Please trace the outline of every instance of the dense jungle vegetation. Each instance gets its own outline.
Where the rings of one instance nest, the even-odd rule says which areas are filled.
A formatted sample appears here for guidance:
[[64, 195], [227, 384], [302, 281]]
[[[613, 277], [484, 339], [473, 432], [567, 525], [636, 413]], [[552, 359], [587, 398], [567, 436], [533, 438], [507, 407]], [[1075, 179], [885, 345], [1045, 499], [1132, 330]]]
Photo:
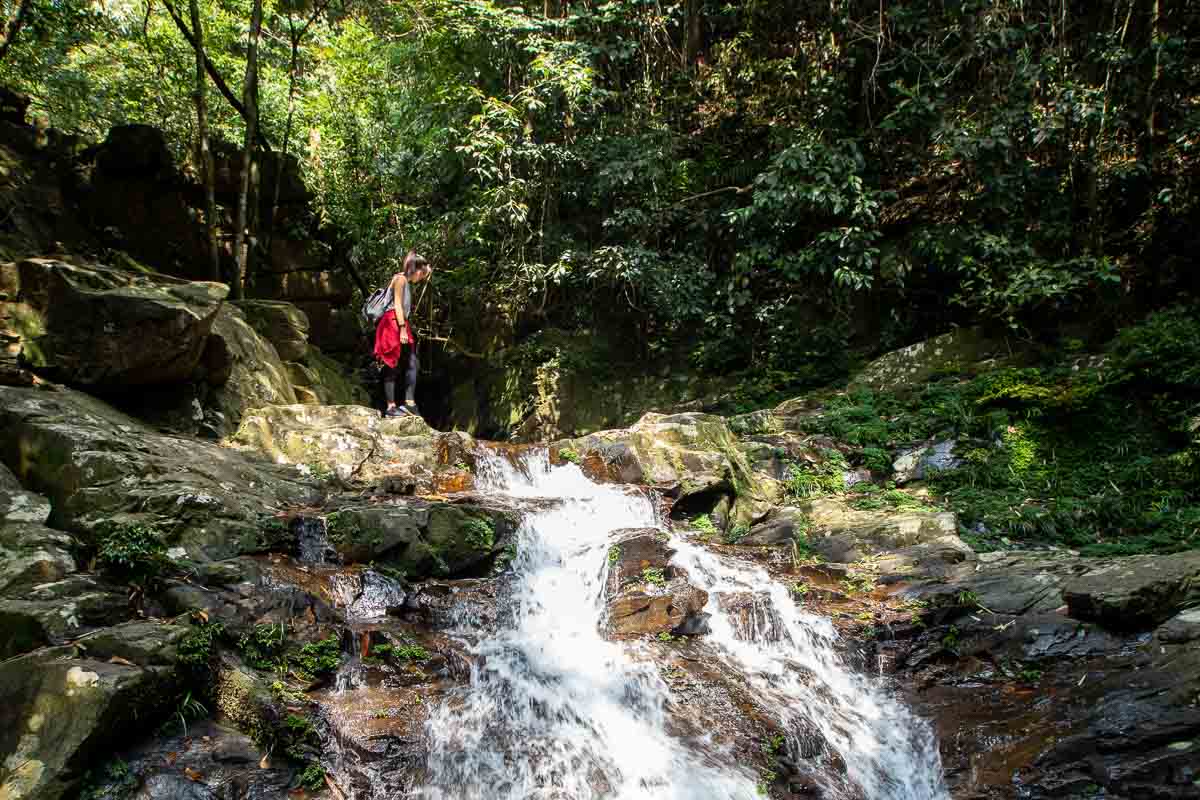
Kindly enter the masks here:
[[[868, 454], [941, 431], [1006, 442], [942, 485], [972, 525], [1104, 548], [1104, 535], [1141, 537], [1111, 550], [1180, 549], [1197, 536], [1200, 325], [1197, 321], [1200, 175], [1200, 3], [1196, 0], [910, 0], [899, 3], [791, 0], [544, 0], [536, 5], [494, 0], [107, 0], [6, 0], [0, 82], [30, 95], [38, 123], [95, 142], [114, 124], [147, 123], [161, 128], [199, 180], [205, 173], [206, 149], [253, 148], [296, 155], [314, 199], [314, 226], [336, 231], [350, 266], [374, 284], [395, 269], [410, 245], [429, 256], [439, 270], [422, 317], [450, 352], [476, 359], [543, 359], [568, 336], [592, 342], [573, 367], [599, 373], [637, 364], [695, 373], [735, 389], [720, 410], [741, 411], [846, 377], [863, 358], [958, 326], [981, 325], [1042, 356], [1028, 371], [936, 385], [915, 401], [882, 395], [843, 398], [814, 430], [846, 436]], [[1088, 353], [1112, 359], [1103, 378], [1074, 376]]]

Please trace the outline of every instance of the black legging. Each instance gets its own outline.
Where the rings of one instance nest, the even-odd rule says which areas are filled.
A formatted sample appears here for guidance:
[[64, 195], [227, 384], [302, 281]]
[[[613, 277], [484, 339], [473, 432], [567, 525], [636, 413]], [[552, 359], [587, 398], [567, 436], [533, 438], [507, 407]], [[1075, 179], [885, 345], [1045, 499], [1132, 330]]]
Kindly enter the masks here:
[[403, 378], [405, 385], [405, 405], [415, 405], [415, 393], [419, 364], [415, 346], [411, 344], [404, 344], [400, 356], [395, 367], [383, 366], [384, 384], [385, 397], [389, 405], [396, 403], [396, 386], [397, 380]]

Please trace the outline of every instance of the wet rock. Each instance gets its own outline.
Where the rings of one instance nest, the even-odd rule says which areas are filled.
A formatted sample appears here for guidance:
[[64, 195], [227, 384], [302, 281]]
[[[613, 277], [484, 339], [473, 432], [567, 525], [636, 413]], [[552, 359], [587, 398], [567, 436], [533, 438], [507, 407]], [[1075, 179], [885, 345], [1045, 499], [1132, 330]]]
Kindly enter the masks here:
[[127, 272], [100, 266], [76, 266], [61, 260], [29, 259], [18, 263], [19, 287], [18, 300], [25, 312], [20, 318], [21, 358], [35, 370], [72, 384], [118, 391], [134, 386], [179, 382], [189, 380], [200, 366], [206, 343], [228, 288], [221, 284], [187, 282], [161, 275]]
[[326, 536], [343, 563], [365, 563], [387, 556], [399, 548], [407, 549], [418, 545], [422, 540], [422, 529], [429, 525], [429, 505], [419, 501], [394, 500], [386, 503], [341, 508], [325, 517]]
[[649, 634], [699, 635], [708, 631], [707, 616], [703, 611], [708, 599], [707, 593], [689, 584], [686, 572], [671, 565], [670, 559], [674, 552], [665, 533], [655, 529], [618, 531], [609, 552], [609, 568], [606, 590], [608, 611], [607, 626], [609, 635], [615, 638]]
[[148, 523], [171, 535], [194, 561], [217, 560], [257, 549], [268, 515], [279, 509], [318, 501], [320, 493], [297, 473], [218, 445], [159, 433], [99, 401], [77, 392], [0, 387], [0, 457], [27, 486], [48, 496], [54, 508], [50, 524], [89, 540], [97, 523], [110, 521]]
[[1194, 608], [1180, 613], [1159, 627], [1156, 633], [1157, 638], [1164, 643], [1173, 644], [1182, 644], [1200, 640], [1200, 608]]
[[735, 524], [749, 524], [764, 517], [771, 505], [771, 499], [755, 479], [747, 461], [723, 418], [706, 414], [690, 413], [665, 416], [652, 413], [644, 415], [634, 426], [627, 429], [604, 431], [556, 445], [573, 449], [581, 456], [581, 467], [593, 478], [609, 481], [650, 485], [677, 497], [676, 506], [682, 513], [708, 512], [721, 495], [732, 494], [736, 499], [731, 521]]
[[899, 486], [914, 481], [924, 480], [934, 473], [950, 471], [962, 466], [962, 460], [955, 455], [957, 442], [953, 440], [945, 440], [919, 446], [899, 453], [892, 465], [894, 482]]
[[1200, 604], [1200, 549], [1161, 557], [1152, 555], [1113, 559], [1097, 564], [1085, 574], [1064, 585], [1062, 595], [1071, 615], [1079, 619], [1095, 621], [1112, 628], [1125, 630], [1149, 628], [1162, 623], [1183, 609]]
[[179, 798], [198, 798], [222, 800], [272, 800], [286, 796], [294, 774], [294, 768], [285, 757], [271, 757], [266, 768], [259, 767], [264, 752], [246, 735], [225, 724], [209, 720], [190, 722], [185, 733], [181, 730], [173, 735], [157, 735], [121, 753], [121, 757], [128, 765], [130, 773], [140, 777], [142, 784], [134, 797], [143, 800], [175, 800]]
[[716, 603], [721, 610], [729, 615], [736, 636], [745, 641], [779, 641], [784, 632], [783, 624], [767, 592], [720, 592], [715, 594]]
[[242, 311], [251, 327], [273, 345], [282, 361], [305, 362], [308, 352], [308, 342], [309, 322], [305, 313], [291, 303], [281, 301], [263, 300], [241, 300], [234, 303]]
[[958, 538], [956, 516], [951, 512], [905, 512], [857, 510], [836, 499], [817, 499], [809, 504], [812, 531], [809, 535], [809, 543], [813, 550], [829, 561], [848, 563], [860, 560], [869, 555], [899, 551], [905, 548], [928, 548], [930, 553], [952, 553], [958, 562], [973, 555], [971, 549]]
[[72, 648], [54, 648], [33, 653], [0, 664], [0, 752], [7, 754], [0, 780], [0, 796], [29, 800], [54, 800], [72, 794], [86, 765], [96, 758], [111, 752], [114, 744], [143, 731], [166, 710], [177, 689], [173, 671], [167, 668], [144, 668], [96, 660], [75, 658]]

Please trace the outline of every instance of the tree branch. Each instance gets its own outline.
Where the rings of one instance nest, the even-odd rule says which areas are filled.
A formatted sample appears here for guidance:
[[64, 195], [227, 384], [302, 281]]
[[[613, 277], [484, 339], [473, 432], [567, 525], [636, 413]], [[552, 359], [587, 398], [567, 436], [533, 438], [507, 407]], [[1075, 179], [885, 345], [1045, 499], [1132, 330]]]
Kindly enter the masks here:
[[22, 0], [14, 10], [4, 25], [3, 38], [0, 42], [0, 60], [4, 59], [12, 43], [22, 27], [27, 12], [32, 4], [32, 0]]
[[[221, 94], [248, 125], [250, 120], [248, 111], [241, 101], [237, 98], [211, 61], [203, 51], [190, 29], [177, 12], [169, 0], [163, 0], [163, 4], [177, 27], [189, 43], [203, 58], [206, 71]], [[259, 127], [255, 132], [255, 138], [264, 150], [272, 152], [274, 148], [271, 142]]]

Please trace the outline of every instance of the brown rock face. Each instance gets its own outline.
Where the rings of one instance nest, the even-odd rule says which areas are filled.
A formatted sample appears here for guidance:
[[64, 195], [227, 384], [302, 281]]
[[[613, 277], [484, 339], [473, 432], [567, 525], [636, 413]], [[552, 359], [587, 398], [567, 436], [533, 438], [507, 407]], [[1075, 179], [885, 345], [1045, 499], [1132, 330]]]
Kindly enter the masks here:
[[607, 586], [608, 606], [607, 630], [612, 638], [621, 638], [649, 634], [694, 635], [706, 632], [704, 608], [708, 600], [707, 593], [689, 584], [686, 572], [671, 565], [669, 560], [675, 551], [669, 547], [666, 533], [653, 529], [620, 532], [610, 551], [610, 566]]

